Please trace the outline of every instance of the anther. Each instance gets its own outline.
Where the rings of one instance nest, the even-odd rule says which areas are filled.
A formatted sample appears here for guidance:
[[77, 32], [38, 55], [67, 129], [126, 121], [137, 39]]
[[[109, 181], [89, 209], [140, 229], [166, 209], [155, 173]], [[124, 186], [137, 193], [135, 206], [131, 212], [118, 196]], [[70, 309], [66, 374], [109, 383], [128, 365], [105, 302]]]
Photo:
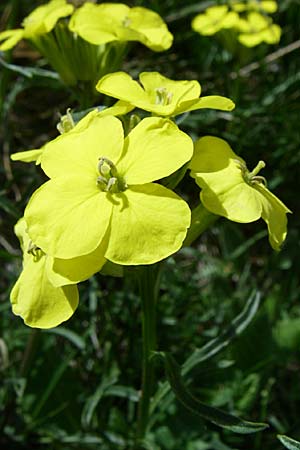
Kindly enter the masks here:
[[160, 105], [169, 105], [171, 102], [173, 97], [173, 93], [168, 91], [165, 87], [160, 87], [155, 89], [156, 94], [155, 103], [155, 104]]
[[111, 160], [105, 157], [100, 157], [102, 158], [99, 158], [98, 166], [98, 170], [101, 175], [105, 177], [113, 176], [113, 177], [117, 175], [117, 171], [116, 167]]
[[72, 116], [71, 112], [71, 108], [68, 108], [65, 115], [61, 116], [60, 121], [57, 125], [57, 128], [61, 135], [69, 131], [75, 127], [75, 123]]

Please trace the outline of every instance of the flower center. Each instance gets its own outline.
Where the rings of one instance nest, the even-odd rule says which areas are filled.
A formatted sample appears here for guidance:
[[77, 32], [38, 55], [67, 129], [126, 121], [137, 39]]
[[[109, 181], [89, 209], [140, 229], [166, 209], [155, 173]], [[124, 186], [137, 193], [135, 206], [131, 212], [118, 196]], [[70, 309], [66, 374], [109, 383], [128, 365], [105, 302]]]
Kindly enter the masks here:
[[263, 184], [267, 187], [267, 182], [265, 178], [263, 176], [259, 176], [257, 175], [266, 165], [264, 161], [259, 161], [255, 168], [250, 172], [247, 168], [246, 164], [238, 160], [235, 160], [235, 161], [241, 169], [243, 178], [245, 182], [251, 186], [255, 185], [256, 184]]
[[131, 20], [127, 15], [122, 21], [122, 26], [126, 28], [130, 27], [132, 21]]
[[99, 157], [98, 167], [99, 175], [97, 179], [97, 184], [100, 189], [105, 192], [116, 193], [124, 192], [127, 189], [127, 185], [124, 179], [118, 174], [117, 169], [113, 162], [109, 159], [105, 157]]
[[156, 93], [155, 100], [155, 104], [157, 105], [161, 105], [165, 106], [170, 104], [172, 101], [173, 97], [173, 93], [169, 91], [164, 87], [160, 87], [155, 89], [155, 95]]

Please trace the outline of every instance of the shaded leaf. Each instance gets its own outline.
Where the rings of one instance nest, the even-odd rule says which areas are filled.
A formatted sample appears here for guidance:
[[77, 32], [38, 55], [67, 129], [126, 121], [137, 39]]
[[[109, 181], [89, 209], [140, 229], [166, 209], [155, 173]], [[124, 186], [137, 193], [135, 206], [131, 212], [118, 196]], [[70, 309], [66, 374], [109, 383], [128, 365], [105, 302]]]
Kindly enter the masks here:
[[221, 427], [236, 433], [247, 434], [261, 431], [267, 428], [268, 424], [245, 421], [237, 417], [227, 413], [221, 410], [207, 405], [201, 402], [193, 396], [184, 384], [180, 372], [180, 368], [172, 356], [168, 353], [160, 353], [160, 356], [164, 359], [166, 374], [171, 387], [177, 398], [187, 409], [205, 419]]
[[[230, 344], [233, 339], [240, 335], [253, 319], [259, 307], [261, 296], [259, 292], [253, 292], [250, 296], [243, 310], [220, 335], [210, 341], [198, 350], [197, 348], [185, 362], [182, 367], [182, 374], [183, 376], [190, 372], [195, 366], [205, 361], [210, 359]], [[160, 402], [165, 395], [171, 390], [169, 383], [165, 381], [157, 391], [153, 399], [151, 407], [152, 412]]]
[[300, 442], [288, 437], [284, 435], [278, 435], [277, 437], [279, 440], [287, 449], [292, 450], [300, 450]]

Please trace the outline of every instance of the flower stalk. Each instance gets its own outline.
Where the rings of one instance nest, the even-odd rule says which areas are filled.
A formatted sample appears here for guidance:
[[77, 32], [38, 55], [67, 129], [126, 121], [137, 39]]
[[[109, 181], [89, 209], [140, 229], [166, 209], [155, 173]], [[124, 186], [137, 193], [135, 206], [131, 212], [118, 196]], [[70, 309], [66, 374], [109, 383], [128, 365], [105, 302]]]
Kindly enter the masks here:
[[154, 362], [151, 356], [152, 352], [156, 350], [157, 341], [156, 312], [156, 308], [160, 275], [161, 264], [143, 266], [138, 269], [138, 279], [142, 309], [142, 343], [143, 347], [142, 364], [142, 381], [140, 401], [138, 407], [138, 417], [136, 437], [136, 443], [137, 447], [144, 438], [146, 434], [149, 418], [150, 402], [154, 387], [155, 379]]

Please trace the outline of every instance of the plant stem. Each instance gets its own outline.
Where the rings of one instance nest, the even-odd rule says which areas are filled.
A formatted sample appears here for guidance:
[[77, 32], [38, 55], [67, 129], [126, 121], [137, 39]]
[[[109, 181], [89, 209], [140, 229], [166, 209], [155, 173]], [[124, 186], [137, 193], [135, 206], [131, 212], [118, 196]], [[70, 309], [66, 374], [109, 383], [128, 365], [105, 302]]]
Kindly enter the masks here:
[[153, 394], [153, 389], [155, 378], [153, 361], [151, 359], [151, 354], [156, 348], [156, 306], [158, 290], [158, 283], [160, 270], [160, 264], [143, 266], [138, 269], [139, 283], [140, 292], [142, 307], [142, 343], [143, 347], [142, 364], [142, 381], [141, 396], [138, 409], [138, 418], [136, 438], [136, 444], [139, 444], [145, 436], [148, 424], [151, 395]]
[[187, 235], [183, 244], [185, 246], [189, 246], [208, 228], [220, 217], [210, 212], [200, 203], [199, 205], [192, 210], [191, 225], [188, 231]]

